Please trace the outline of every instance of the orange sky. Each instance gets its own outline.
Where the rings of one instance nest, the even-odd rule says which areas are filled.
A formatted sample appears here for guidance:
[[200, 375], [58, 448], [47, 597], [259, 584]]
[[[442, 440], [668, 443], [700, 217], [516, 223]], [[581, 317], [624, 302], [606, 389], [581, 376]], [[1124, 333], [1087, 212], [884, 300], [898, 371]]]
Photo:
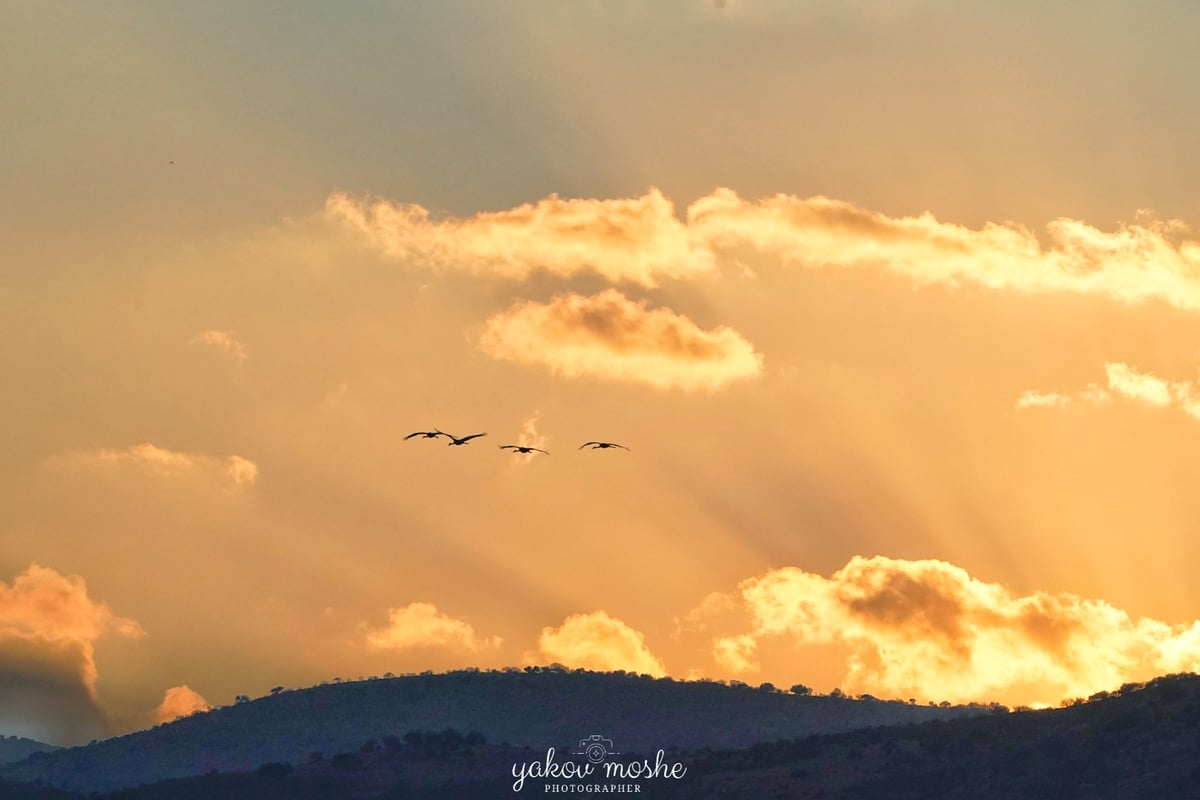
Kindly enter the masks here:
[[[1200, 111], [1181, 101], [1199, 64], [1183, 37], [1199, 11], [1107, 1], [1075, 11], [1030, 4], [730, 2], [529, 4], [505, 11], [471, 3], [297, 8], [283, 20], [265, 7], [19, 4], [0, 9], [6, 147], [0, 148], [0, 439], [0, 732], [78, 742], [271, 689], [390, 672], [548, 663], [936, 700], [1047, 704], [1198, 665], [1194, 475], [1200, 470], [1200, 243], [1195, 164], [1186, 157]], [[488, 435], [460, 448], [405, 435], [431, 428]], [[588, 439], [621, 442], [630, 450], [577, 450]], [[550, 451], [526, 456], [497, 449], [512, 442]]]

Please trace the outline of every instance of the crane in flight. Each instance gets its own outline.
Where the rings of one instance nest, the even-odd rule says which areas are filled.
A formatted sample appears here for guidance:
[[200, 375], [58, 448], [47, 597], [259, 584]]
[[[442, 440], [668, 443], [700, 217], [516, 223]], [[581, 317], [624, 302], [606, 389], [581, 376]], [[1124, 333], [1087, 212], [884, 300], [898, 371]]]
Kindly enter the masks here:
[[500, 446], [500, 449], [512, 449], [514, 453], [529, 454], [535, 452], [543, 453], [549, 455], [548, 451], [536, 447], [520, 445], [514, 445], [510, 444]]
[[435, 429], [434, 431], [419, 431], [411, 433], [403, 438], [406, 440], [419, 436], [429, 439], [444, 435], [449, 436]]
[[590, 449], [598, 449], [619, 448], [629, 450], [629, 448], [623, 445], [611, 442], [589, 441], [580, 446], [578, 449], [582, 449], [590, 446]]
[[456, 437], [450, 434], [435, 429], [436, 433], [447, 436], [451, 440], [448, 446], [460, 446], [468, 443], [473, 439], [486, 436], [487, 432], [474, 434], [462, 437]]

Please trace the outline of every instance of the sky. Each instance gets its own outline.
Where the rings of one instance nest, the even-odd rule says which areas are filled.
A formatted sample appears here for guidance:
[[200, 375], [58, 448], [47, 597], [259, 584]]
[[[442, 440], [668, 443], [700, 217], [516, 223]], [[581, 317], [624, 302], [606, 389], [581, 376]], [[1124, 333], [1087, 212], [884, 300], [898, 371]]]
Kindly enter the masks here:
[[[1192, 157], [1200, 110], [1190, 98], [1200, 59], [1190, 40], [1200, 9], [1184, 3], [690, 0], [658, 2], [73, 3], [0, 2], [0, 732], [68, 744], [125, 732], [279, 687], [420, 671], [552, 664], [930, 701], [1051, 705], [1200, 665], [1196, 473], [1200, 472], [1200, 163]], [[433, 429], [481, 436], [462, 446], [408, 435]], [[578, 449], [586, 441], [615, 441], [627, 449]]]

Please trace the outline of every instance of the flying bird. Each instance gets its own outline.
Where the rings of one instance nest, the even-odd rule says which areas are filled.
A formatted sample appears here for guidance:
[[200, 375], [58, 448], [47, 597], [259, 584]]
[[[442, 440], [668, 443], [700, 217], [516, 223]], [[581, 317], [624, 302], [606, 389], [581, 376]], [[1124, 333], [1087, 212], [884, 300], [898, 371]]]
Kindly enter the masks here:
[[429, 439], [444, 435], [449, 437], [449, 434], [446, 434], [435, 429], [434, 431], [418, 431], [412, 433], [403, 438], [406, 440], [419, 436]]
[[456, 437], [450, 434], [435, 430], [438, 434], [444, 435], [451, 439], [451, 442], [447, 446], [460, 446], [469, 443], [469, 441], [475, 438], [486, 436], [487, 432], [474, 434], [463, 437]]
[[528, 454], [533, 452], [537, 452], [549, 455], [548, 451], [543, 450], [535, 447], [509, 444], [500, 446], [500, 449], [511, 449], [517, 453]]
[[630, 449], [623, 445], [611, 442], [607, 442], [589, 441], [580, 446], [578, 449], [582, 449], [590, 445], [592, 449], [597, 449], [620, 448], [628, 450]]

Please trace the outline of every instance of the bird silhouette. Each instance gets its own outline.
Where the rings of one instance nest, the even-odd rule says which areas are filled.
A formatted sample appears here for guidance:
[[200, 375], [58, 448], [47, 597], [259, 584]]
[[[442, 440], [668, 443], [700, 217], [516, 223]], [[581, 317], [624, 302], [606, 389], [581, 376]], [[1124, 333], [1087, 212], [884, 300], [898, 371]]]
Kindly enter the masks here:
[[463, 437], [456, 437], [450, 434], [435, 430], [438, 434], [444, 435], [451, 439], [451, 442], [447, 446], [460, 446], [469, 443], [469, 441], [475, 438], [486, 436], [487, 432], [474, 434]]
[[607, 442], [589, 441], [580, 446], [578, 449], [582, 449], [590, 445], [592, 449], [598, 449], [619, 448], [629, 450], [629, 448], [623, 445], [611, 442]]
[[450, 435], [436, 430], [432, 431], [419, 431], [411, 433], [403, 438], [406, 440], [419, 436], [429, 439], [444, 435], [448, 436]]
[[537, 452], [549, 455], [548, 451], [543, 450], [535, 447], [509, 444], [500, 446], [500, 449], [511, 449], [516, 453], [528, 454], [533, 452]]

